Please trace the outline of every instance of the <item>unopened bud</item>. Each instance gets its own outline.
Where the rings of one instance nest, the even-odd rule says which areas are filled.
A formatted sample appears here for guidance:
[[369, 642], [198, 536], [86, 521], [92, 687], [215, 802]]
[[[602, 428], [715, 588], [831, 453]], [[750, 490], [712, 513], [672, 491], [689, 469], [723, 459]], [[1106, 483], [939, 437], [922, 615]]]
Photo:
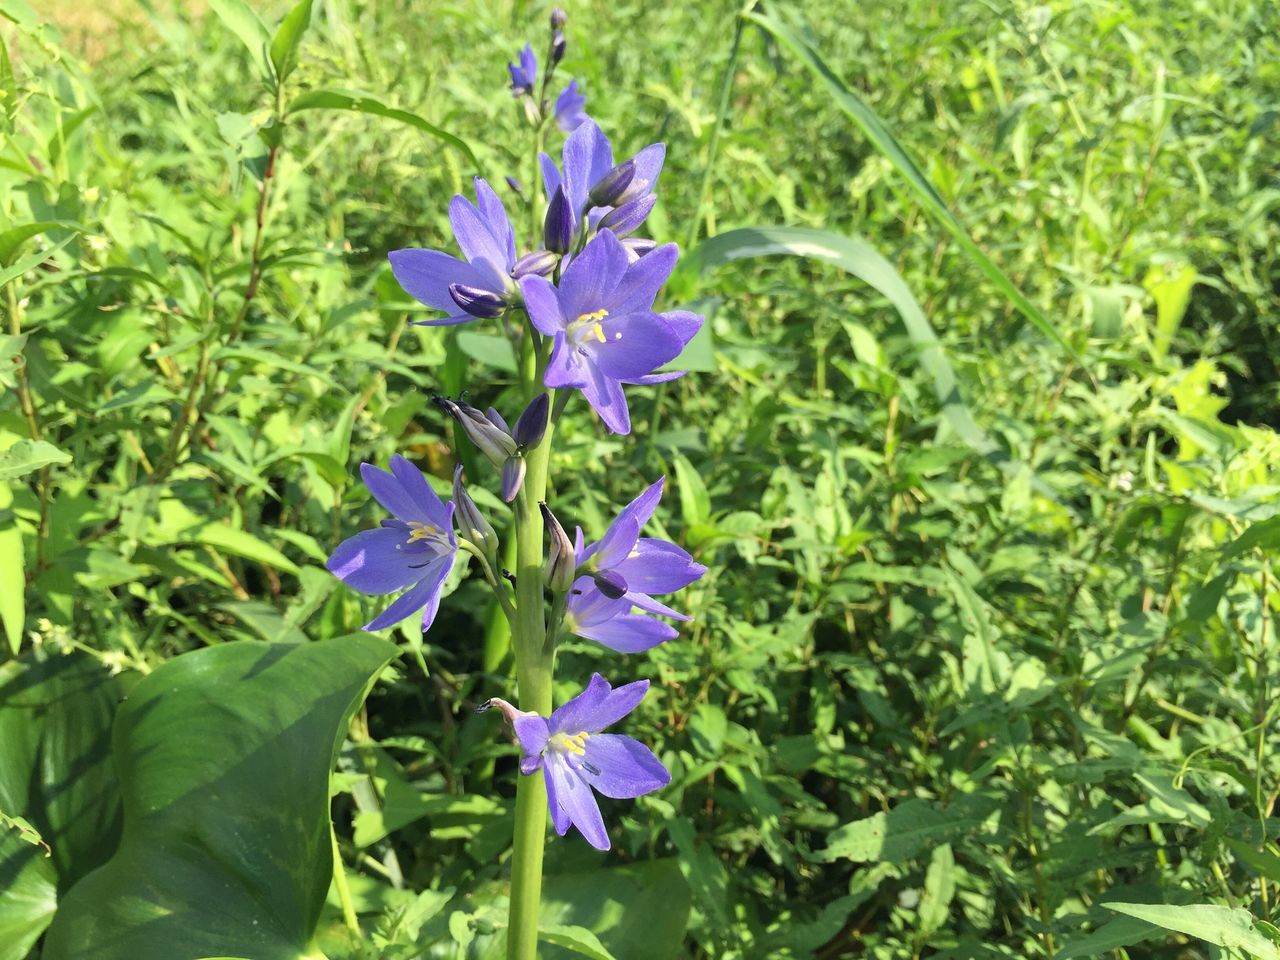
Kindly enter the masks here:
[[559, 256], [547, 250], [537, 250], [520, 257], [513, 265], [511, 272], [513, 278], [518, 279], [530, 275], [547, 276], [551, 274], [559, 260]]
[[449, 285], [448, 291], [452, 299], [463, 311], [476, 318], [489, 319], [500, 316], [509, 307], [504, 298], [490, 291], [465, 284], [454, 283]]
[[565, 12], [562, 8], [557, 6], [551, 11], [550, 18], [550, 26], [552, 31], [562, 30], [567, 22], [567, 16]]
[[490, 462], [499, 467], [516, 451], [516, 444], [507, 431], [493, 422], [476, 408], [443, 398], [439, 402], [453, 418], [457, 421], [471, 441]]
[[550, 62], [553, 67], [563, 59], [567, 48], [567, 43], [563, 33], [559, 30], [556, 30], [553, 36], [550, 54]]
[[576, 554], [572, 543], [563, 528], [546, 503], [539, 503], [548, 535], [550, 544], [544, 572], [544, 582], [549, 589], [561, 593], [568, 591], [575, 579], [577, 566]]
[[622, 239], [622, 244], [627, 256], [630, 265], [656, 248], [657, 244], [655, 240], [644, 238], [629, 238]]
[[634, 179], [636, 168], [634, 159], [629, 159], [613, 168], [591, 187], [588, 196], [589, 206], [618, 206], [621, 198]]
[[637, 176], [632, 178], [630, 182], [622, 193], [614, 202], [613, 206], [620, 206], [640, 199], [650, 194], [651, 184], [649, 180]]
[[656, 204], [657, 197], [653, 193], [616, 208], [605, 215], [598, 224], [598, 229], [610, 229], [617, 237], [623, 237], [635, 230], [643, 223]]
[[547, 250], [557, 254], [563, 254], [568, 252], [572, 243], [574, 223], [573, 212], [561, 184], [555, 190], [548, 206], [544, 223], [544, 245]]
[[466, 490], [462, 480], [463, 466], [459, 463], [455, 468], [453, 482], [453, 500], [459, 525], [463, 536], [477, 546], [487, 555], [493, 554], [498, 545], [498, 540], [495, 530], [482, 514]]
[[537, 447], [544, 435], [549, 421], [550, 403], [549, 396], [545, 391], [535, 396], [522, 413], [517, 421], [512, 435], [519, 449], [528, 450]]
[[507, 458], [502, 466], [501, 496], [504, 502], [510, 503], [515, 499], [524, 481], [527, 467], [524, 457], [517, 453]]
[[612, 570], [593, 572], [592, 578], [600, 592], [610, 599], [618, 599], [626, 595], [628, 591], [628, 585], [624, 577]]
[[519, 196], [523, 199], [524, 196], [522, 184], [514, 177], [508, 175], [504, 177], [507, 185]]

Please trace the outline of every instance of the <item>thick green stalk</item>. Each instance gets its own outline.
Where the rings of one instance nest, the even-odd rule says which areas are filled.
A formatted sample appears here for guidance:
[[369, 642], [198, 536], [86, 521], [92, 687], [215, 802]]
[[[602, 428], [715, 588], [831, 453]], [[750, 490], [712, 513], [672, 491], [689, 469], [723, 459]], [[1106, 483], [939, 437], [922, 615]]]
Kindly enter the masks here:
[[[516, 587], [517, 607], [513, 641], [516, 664], [520, 709], [549, 716], [552, 706], [552, 681], [554, 654], [547, 646], [543, 578], [543, 523], [538, 505], [546, 496], [549, 454], [554, 426], [549, 425], [542, 443], [528, 453], [525, 481], [516, 500]], [[536, 960], [543, 857], [546, 828], [547, 798], [542, 772], [518, 779], [508, 936], [508, 960]]]

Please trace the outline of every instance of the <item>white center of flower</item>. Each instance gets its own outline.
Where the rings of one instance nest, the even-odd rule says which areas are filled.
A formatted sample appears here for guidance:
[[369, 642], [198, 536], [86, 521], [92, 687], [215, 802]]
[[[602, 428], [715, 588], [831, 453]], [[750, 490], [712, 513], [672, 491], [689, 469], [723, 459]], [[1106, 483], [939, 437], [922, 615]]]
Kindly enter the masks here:
[[[580, 345], [591, 338], [602, 344], [607, 342], [607, 337], [600, 321], [608, 317], [608, 310], [601, 309], [596, 311], [582, 314], [567, 327], [567, 333], [571, 341], [576, 345]], [[614, 339], [621, 339], [621, 333], [616, 331]]]
[[589, 736], [585, 730], [576, 734], [570, 735], [562, 733], [556, 734], [549, 738], [547, 747], [560, 753], [569, 753], [582, 758], [585, 754], [585, 743]]

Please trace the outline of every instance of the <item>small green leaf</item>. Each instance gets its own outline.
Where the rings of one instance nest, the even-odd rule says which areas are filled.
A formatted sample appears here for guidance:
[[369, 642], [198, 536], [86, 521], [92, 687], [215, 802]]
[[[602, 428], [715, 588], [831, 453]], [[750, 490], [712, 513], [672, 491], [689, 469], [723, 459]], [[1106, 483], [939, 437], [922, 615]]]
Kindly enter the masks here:
[[372, 114], [410, 125], [462, 151], [473, 164], [479, 164], [471, 148], [464, 141], [411, 112], [389, 106], [376, 98], [366, 94], [338, 89], [323, 89], [308, 91], [295, 98], [289, 105], [286, 113], [291, 114], [307, 110], [322, 109], [332, 109]]
[[711, 514], [710, 497], [700, 474], [683, 455], [675, 457], [674, 463], [683, 523], [690, 528], [709, 522]]
[[52, 464], [63, 464], [71, 462], [71, 456], [46, 441], [22, 440], [0, 453], [0, 481], [15, 479]]
[[1224, 948], [1242, 951], [1259, 960], [1280, 960], [1280, 948], [1255, 929], [1253, 916], [1247, 910], [1217, 905], [1176, 905], [1121, 903], [1110, 902], [1101, 904], [1106, 908], [1156, 925], [1163, 928], [1197, 938]]
[[78, 229], [78, 225], [72, 221], [60, 220], [50, 220], [19, 225], [0, 232], [0, 265], [11, 266], [22, 245], [28, 240], [55, 229]]
[[486, 365], [503, 372], [513, 374], [517, 371], [516, 358], [510, 342], [506, 338], [463, 330], [457, 333], [456, 342], [459, 349], [468, 356]]
[[0, 130], [10, 134], [13, 130], [18, 107], [18, 96], [15, 78], [5, 42], [0, 39]]
[[270, 63], [267, 57], [267, 49], [271, 42], [271, 37], [265, 25], [257, 13], [243, 0], [209, 0], [209, 7], [222, 22], [241, 42], [250, 53], [256, 65], [262, 70], [265, 77], [270, 77]]
[[311, 19], [313, 0], [300, 0], [283, 20], [270, 44], [270, 59], [275, 68], [277, 84], [282, 84], [296, 65], [298, 47]]
[[0, 621], [3, 625], [11, 653], [16, 657], [22, 644], [25, 621], [25, 562], [22, 535], [12, 511], [12, 492], [7, 483], [0, 483]]
[[587, 957], [591, 960], [615, 960], [614, 955], [608, 951], [594, 934], [584, 927], [569, 925], [542, 926], [539, 930], [539, 938], [549, 943], [566, 948], [579, 955]]
[[943, 927], [948, 917], [950, 905], [956, 892], [954, 856], [950, 844], [943, 844], [934, 850], [926, 874], [924, 886], [918, 912], [918, 925], [915, 932], [918, 942], [927, 942], [929, 937]]

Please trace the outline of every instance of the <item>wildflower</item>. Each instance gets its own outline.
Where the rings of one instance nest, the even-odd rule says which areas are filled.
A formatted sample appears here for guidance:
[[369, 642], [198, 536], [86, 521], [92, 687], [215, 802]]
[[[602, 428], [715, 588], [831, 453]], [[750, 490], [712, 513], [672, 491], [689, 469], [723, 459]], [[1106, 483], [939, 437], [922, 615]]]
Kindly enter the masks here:
[[[576, 227], [584, 233], [596, 225], [612, 206], [590, 203], [589, 197], [595, 187], [615, 170], [611, 142], [594, 121], [587, 118], [578, 124], [566, 140], [562, 152], [563, 172], [547, 154], [540, 155], [545, 189], [549, 199], [562, 184], [573, 209]], [[635, 155], [633, 176], [621, 201], [628, 202], [640, 200], [651, 194], [656, 186], [665, 158], [665, 144], [657, 143], [644, 148]]]
[[518, 58], [518, 63], [509, 63], [508, 68], [511, 79], [511, 91], [513, 96], [518, 97], [532, 94], [536, 83], [537, 75], [537, 60], [530, 45], [526, 44]]
[[524, 453], [541, 443], [549, 420], [549, 395], [540, 392], [529, 404], [518, 419], [514, 433], [498, 411], [491, 407], [486, 413], [461, 402], [456, 402], [444, 397], [437, 397], [436, 402], [457, 421], [472, 442], [494, 466], [502, 469], [502, 498], [508, 503], [514, 500], [522, 484], [526, 471]]
[[363, 629], [373, 631], [393, 625], [421, 609], [423, 631], [429, 628], [435, 617], [443, 584], [452, 567], [458, 546], [453, 529], [454, 504], [444, 504], [428, 484], [422, 473], [401, 455], [391, 458], [389, 473], [367, 463], [361, 465], [361, 476], [370, 492], [394, 517], [382, 521], [381, 527], [359, 533], [340, 544], [328, 561], [327, 568], [347, 585], [363, 593], [378, 595], [409, 589]]
[[545, 502], [539, 505], [549, 537], [550, 545], [544, 571], [544, 583], [548, 589], [562, 593], [568, 590], [574, 581], [577, 564], [574, 545], [555, 516]]
[[577, 81], [573, 79], [557, 98], [554, 113], [559, 129], [566, 133], [571, 133], [589, 120], [585, 107], [586, 96], [578, 91]]
[[396, 280], [405, 291], [424, 304], [447, 313], [446, 318], [414, 322], [420, 325], [449, 325], [498, 316], [507, 309], [517, 288], [511, 274], [517, 260], [514, 232], [502, 201], [482, 178], [476, 177], [475, 184], [477, 203], [473, 204], [461, 195], [455, 195], [450, 202], [449, 217], [458, 244], [466, 259], [462, 260], [438, 250], [410, 248], [391, 251], [388, 255]]
[[619, 239], [605, 230], [595, 236], [565, 270], [558, 288], [540, 276], [524, 276], [519, 283], [532, 324], [539, 332], [555, 339], [544, 382], [548, 388], [579, 388], [612, 432], [625, 434], [630, 432], [630, 418], [621, 384], [649, 384], [676, 378], [680, 373], [653, 373], [657, 368], [674, 359], [701, 325], [702, 317], [686, 311], [652, 312], [657, 293], [674, 268], [679, 253], [675, 244], [666, 244], [632, 263]]
[[515, 712], [512, 724], [523, 753], [521, 772], [528, 775], [544, 768], [551, 817], [558, 834], [564, 836], [572, 823], [595, 849], [608, 850], [611, 844], [593, 790], [609, 798], [632, 799], [669, 784], [670, 773], [647, 746], [626, 735], [600, 733], [633, 711], [649, 689], [649, 680], [636, 681], [614, 689], [600, 674], [594, 674], [585, 690], [544, 718], [536, 714]]
[[462, 481], [463, 465], [459, 463], [455, 468], [453, 482], [453, 501], [462, 535], [478, 547], [487, 555], [493, 555], [499, 546], [496, 531], [480, 511], [466, 490]]

